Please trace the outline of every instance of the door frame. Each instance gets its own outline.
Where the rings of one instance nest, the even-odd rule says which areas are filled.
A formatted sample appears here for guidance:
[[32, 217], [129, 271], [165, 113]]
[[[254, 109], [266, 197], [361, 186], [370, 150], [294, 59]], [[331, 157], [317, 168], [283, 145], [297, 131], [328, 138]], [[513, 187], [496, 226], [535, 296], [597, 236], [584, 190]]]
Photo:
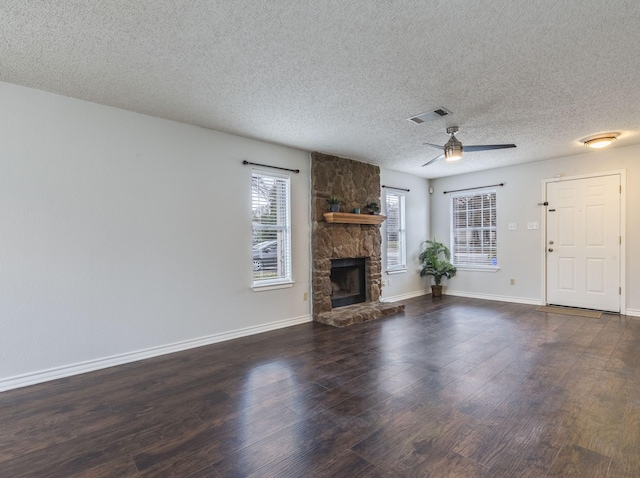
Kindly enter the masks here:
[[[626, 315], [626, 189], [626, 169], [615, 170], [596, 172], [570, 176], [566, 176], [561, 174], [554, 177], [542, 180], [542, 194], [543, 202], [547, 202], [547, 185], [548, 183], [615, 175], [619, 175], [621, 188], [620, 201], [620, 232], [621, 240], [619, 261], [620, 259], [620, 276], [619, 281], [621, 289], [620, 300], [620, 314]], [[541, 257], [542, 269], [541, 286], [542, 296], [541, 305], [547, 305], [547, 255], [546, 257], [547, 206], [543, 205], [540, 209], [541, 213], [541, 249], [542, 253]]]

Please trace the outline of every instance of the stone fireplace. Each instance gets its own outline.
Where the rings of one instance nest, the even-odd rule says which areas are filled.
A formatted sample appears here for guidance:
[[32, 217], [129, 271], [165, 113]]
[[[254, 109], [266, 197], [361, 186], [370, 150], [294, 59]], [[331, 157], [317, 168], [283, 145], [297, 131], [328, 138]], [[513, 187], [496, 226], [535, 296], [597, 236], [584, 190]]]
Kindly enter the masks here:
[[[400, 304], [379, 303], [381, 292], [381, 237], [380, 224], [328, 223], [323, 216], [328, 210], [326, 198], [334, 194], [343, 200], [339, 212], [351, 212], [356, 208], [364, 209], [365, 205], [373, 201], [380, 203], [380, 170], [377, 166], [319, 153], [313, 153], [311, 170], [312, 190], [312, 274], [313, 317], [315, 321], [340, 327], [370, 320], [402, 311], [405, 307]], [[362, 263], [362, 280], [358, 302], [347, 303], [331, 300], [342, 298], [336, 296], [353, 295], [348, 290], [353, 288], [354, 276], [344, 277], [337, 281], [332, 276], [332, 264], [340, 264], [342, 260]]]

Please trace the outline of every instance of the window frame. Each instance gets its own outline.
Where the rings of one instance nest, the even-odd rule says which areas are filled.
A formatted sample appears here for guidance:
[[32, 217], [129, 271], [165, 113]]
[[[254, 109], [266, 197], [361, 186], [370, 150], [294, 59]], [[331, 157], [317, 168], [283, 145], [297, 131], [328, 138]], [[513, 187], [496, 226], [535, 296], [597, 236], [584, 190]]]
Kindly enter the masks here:
[[[387, 274], [401, 273], [407, 271], [407, 256], [406, 233], [406, 193], [399, 191], [388, 191], [385, 191], [385, 213], [387, 217], [385, 223], [385, 254], [386, 270]], [[389, 264], [390, 250], [389, 246], [390, 242], [389, 237], [391, 233], [398, 233], [398, 241], [400, 248], [400, 263], [392, 265]], [[389, 213], [389, 197], [397, 197], [399, 206], [398, 228], [390, 231], [389, 225], [391, 224]]]
[[[280, 274], [276, 273], [276, 278], [256, 279], [256, 271], [252, 271], [252, 288], [255, 290], [266, 290], [277, 289], [283, 287], [290, 287], [293, 285], [292, 274], [292, 256], [291, 233], [291, 179], [289, 175], [254, 168], [251, 172], [251, 228], [252, 248], [254, 245], [254, 238], [256, 230], [269, 231], [280, 231], [283, 238], [275, 240], [281, 240], [285, 249], [282, 253], [278, 252], [278, 256], [282, 255], [282, 260], [283, 264], [276, 267], [276, 272], [282, 267]], [[255, 176], [270, 179], [277, 181], [283, 181], [285, 196], [283, 205], [278, 204], [275, 208], [280, 209], [284, 205], [284, 214], [278, 217], [285, 222], [282, 224], [271, 225], [253, 221], [255, 204], [254, 191], [254, 180]]]
[[[485, 189], [480, 191], [455, 193], [451, 195], [450, 204], [450, 247], [452, 260], [452, 264], [459, 270], [468, 270], [496, 272], [499, 268], [499, 257], [497, 217], [498, 213], [498, 197], [496, 189]], [[489, 225], [471, 226], [469, 224], [468, 215], [466, 218], [466, 223], [465, 227], [456, 227], [455, 222], [455, 215], [456, 211], [455, 207], [456, 199], [461, 198], [481, 198], [487, 195], [493, 195], [493, 208], [490, 203], [489, 208], [480, 207], [480, 212], [483, 222], [485, 211], [489, 210]], [[456, 233], [461, 230], [467, 231], [467, 237], [470, 231], [480, 232], [481, 237], [483, 238], [485, 232], [489, 234], [488, 256], [484, 262], [459, 261], [460, 252], [459, 247], [456, 243]], [[465, 243], [467, 251], [464, 253], [469, 254], [469, 239]], [[482, 252], [479, 254], [485, 254], [484, 249], [484, 241], [482, 240]], [[491, 214], [491, 209], [495, 210], [493, 216]], [[468, 207], [465, 212], [467, 215], [469, 211]]]

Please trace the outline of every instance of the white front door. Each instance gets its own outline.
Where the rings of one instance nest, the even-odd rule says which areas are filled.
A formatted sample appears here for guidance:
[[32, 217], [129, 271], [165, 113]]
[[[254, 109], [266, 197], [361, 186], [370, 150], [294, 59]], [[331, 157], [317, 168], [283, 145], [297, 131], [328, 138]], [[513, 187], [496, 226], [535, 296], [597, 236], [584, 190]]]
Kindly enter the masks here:
[[620, 197], [621, 178], [619, 174], [547, 183], [547, 231], [546, 246], [547, 268], [547, 304], [620, 312], [620, 250], [621, 246]]

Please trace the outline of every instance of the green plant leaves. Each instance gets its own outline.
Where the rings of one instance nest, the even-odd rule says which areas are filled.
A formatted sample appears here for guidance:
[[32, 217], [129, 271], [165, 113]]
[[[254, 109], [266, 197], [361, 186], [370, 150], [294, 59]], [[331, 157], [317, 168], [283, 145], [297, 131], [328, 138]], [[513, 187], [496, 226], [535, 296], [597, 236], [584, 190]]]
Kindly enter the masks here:
[[450, 251], [448, 247], [434, 239], [425, 241], [426, 246], [420, 254], [419, 259], [423, 266], [420, 272], [420, 277], [428, 276], [432, 276], [436, 285], [440, 285], [443, 277], [450, 278], [456, 275], [457, 269], [450, 262]]

